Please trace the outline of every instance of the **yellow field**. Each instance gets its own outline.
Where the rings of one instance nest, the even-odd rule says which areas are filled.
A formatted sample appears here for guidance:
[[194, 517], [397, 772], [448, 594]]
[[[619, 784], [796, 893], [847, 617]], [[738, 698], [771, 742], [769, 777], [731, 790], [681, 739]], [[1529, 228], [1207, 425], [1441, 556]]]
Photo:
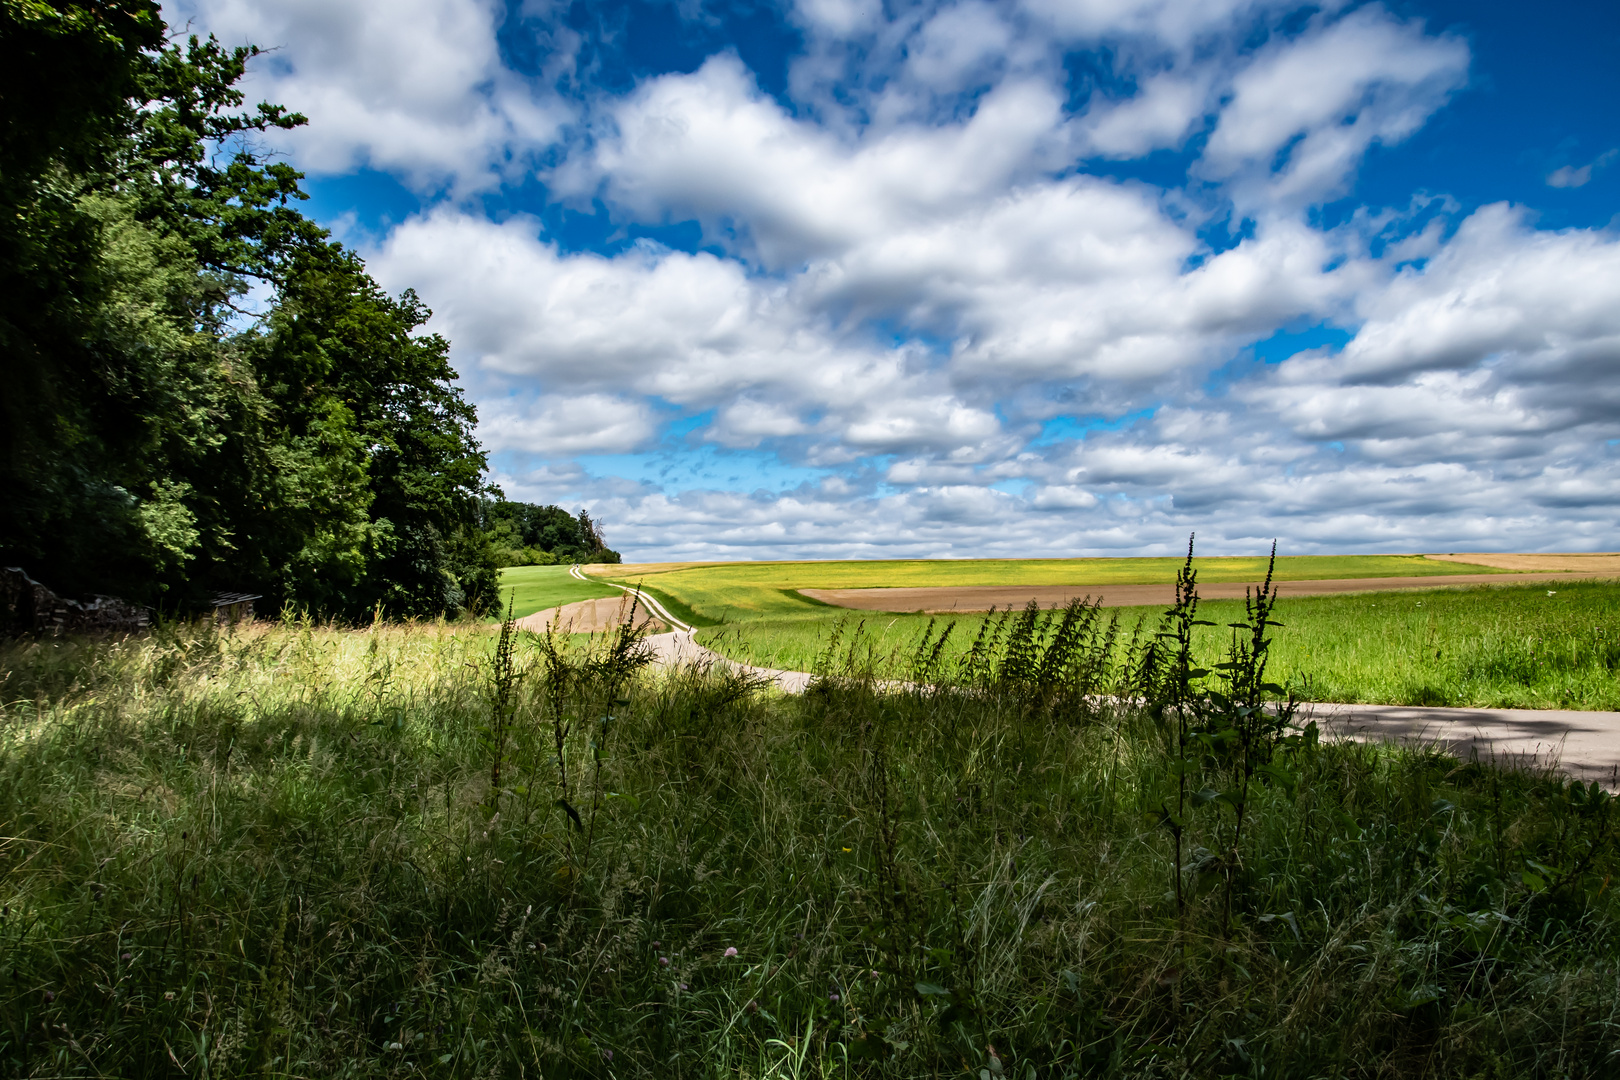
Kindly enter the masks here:
[[[826, 607], [795, 592], [807, 588], [870, 588], [920, 586], [1087, 586], [1173, 582], [1182, 558], [1086, 558], [1082, 559], [833, 561], [598, 565], [585, 568], [590, 575], [627, 584], [640, 582], [705, 623], [775, 615], [806, 614]], [[1288, 581], [1383, 577], [1437, 577], [1494, 572], [1479, 565], [1428, 559], [1420, 555], [1278, 557], [1276, 579]], [[1264, 556], [1197, 558], [1200, 582], [1242, 582], [1263, 579], [1267, 561]]]

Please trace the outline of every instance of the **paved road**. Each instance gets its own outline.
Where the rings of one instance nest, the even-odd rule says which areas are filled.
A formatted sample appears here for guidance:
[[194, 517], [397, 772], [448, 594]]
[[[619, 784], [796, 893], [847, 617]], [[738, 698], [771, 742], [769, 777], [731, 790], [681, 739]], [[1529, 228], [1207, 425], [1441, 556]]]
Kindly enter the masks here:
[[[1438, 744], [1464, 761], [1473, 759], [1539, 767], [1552, 765], [1585, 782], [1596, 781], [1609, 790], [1620, 792], [1620, 712], [1553, 710], [1482, 709], [1316, 703], [1305, 706], [1306, 714], [1318, 721], [1327, 737], [1379, 741]], [[761, 674], [786, 693], [802, 693], [812, 679], [810, 673], [758, 667], [734, 662], [696, 643], [690, 632], [674, 632], [648, 636], [660, 665], [711, 664]]]
[[1552, 765], [1585, 782], [1596, 781], [1610, 791], [1620, 791], [1620, 713], [1595, 711], [1449, 708], [1355, 704], [1314, 704], [1308, 707], [1328, 736], [1369, 740], [1436, 743], [1463, 760], [1496, 761], [1542, 767]]

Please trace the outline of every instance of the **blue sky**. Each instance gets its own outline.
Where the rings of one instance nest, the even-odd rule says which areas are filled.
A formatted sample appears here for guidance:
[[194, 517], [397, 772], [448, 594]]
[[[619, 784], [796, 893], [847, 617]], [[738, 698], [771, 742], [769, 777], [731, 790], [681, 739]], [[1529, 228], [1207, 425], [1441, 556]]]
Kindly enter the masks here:
[[214, 0], [171, 6], [170, 21], [276, 49], [250, 74], [251, 92], [306, 112], [312, 123], [274, 148], [308, 173], [309, 212], [362, 253], [384, 286], [419, 290], [479, 409], [497, 479], [512, 497], [590, 506], [629, 558], [734, 558], [1170, 553], [1195, 529], [1203, 551], [1255, 551], [1275, 535], [1284, 551], [1613, 550], [1620, 481], [1620, 7], [1417, 2], [1297, 4], [1216, 0], [638, 2]]

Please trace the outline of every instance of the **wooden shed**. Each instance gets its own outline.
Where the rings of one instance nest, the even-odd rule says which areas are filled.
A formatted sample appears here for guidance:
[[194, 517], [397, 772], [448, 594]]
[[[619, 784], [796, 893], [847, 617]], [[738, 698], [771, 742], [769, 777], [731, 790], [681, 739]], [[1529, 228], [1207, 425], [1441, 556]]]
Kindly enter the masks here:
[[254, 616], [253, 602], [262, 598], [262, 594], [251, 594], [230, 592], [217, 594], [212, 601], [216, 619], [221, 623], [232, 625], [244, 621], [251, 621]]

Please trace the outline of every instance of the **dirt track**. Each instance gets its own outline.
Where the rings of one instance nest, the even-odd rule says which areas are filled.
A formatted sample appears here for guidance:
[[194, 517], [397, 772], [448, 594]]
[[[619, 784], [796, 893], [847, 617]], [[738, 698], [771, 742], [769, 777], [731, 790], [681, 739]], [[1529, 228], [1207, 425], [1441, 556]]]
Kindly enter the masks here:
[[[605, 631], [620, 625], [629, 613], [629, 600], [622, 596], [585, 600], [537, 612], [515, 621], [518, 628], [542, 633], [556, 620], [560, 631], [584, 633]], [[667, 629], [662, 621], [649, 616], [644, 607], [637, 607], [636, 612], [638, 626], [645, 621], [649, 629], [655, 632]]]
[[[1107, 607], [1136, 606], [1167, 606], [1174, 602], [1174, 586], [1167, 584], [1124, 584], [1093, 586], [1023, 586], [879, 588], [861, 589], [800, 589], [801, 594], [835, 606], [870, 611], [939, 613], [981, 611], [991, 608], [1022, 607], [1032, 599], [1044, 607], [1061, 606], [1076, 598], [1089, 597]], [[1481, 585], [1508, 585], [1620, 576], [1620, 569], [1510, 574], [1449, 575], [1441, 577], [1389, 577], [1280, 582], [1275, 585], [1281, 596], [1304, 596]], [[1241, 598], [1260, 583], [1198, 583], [1200, 599]]]

